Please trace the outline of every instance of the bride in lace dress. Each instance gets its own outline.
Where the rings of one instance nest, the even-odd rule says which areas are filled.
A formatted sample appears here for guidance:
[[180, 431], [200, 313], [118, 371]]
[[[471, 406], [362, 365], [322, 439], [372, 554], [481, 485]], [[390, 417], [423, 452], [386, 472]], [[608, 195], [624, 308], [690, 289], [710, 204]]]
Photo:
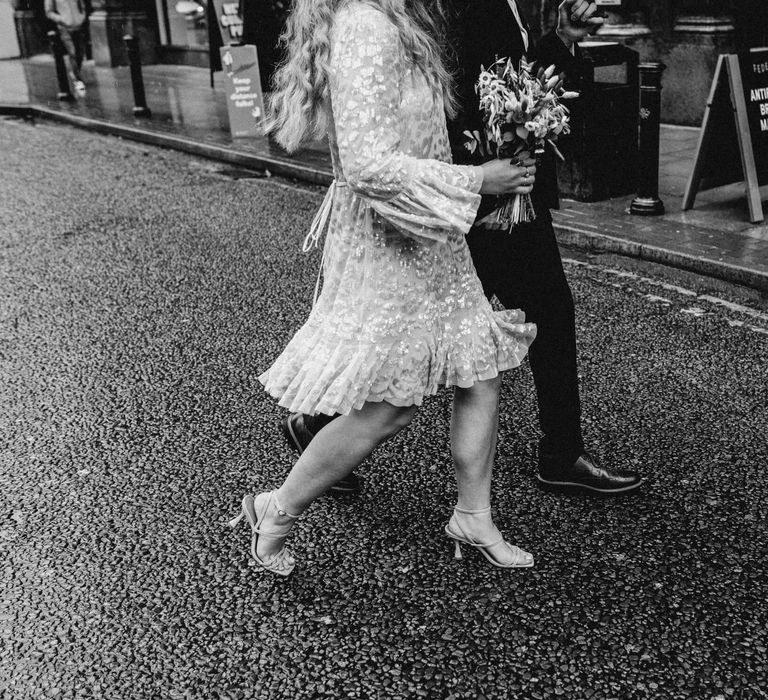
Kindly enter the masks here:
[[323, 287], [308, 319], [260, 380], [280, 405], [295, 413], [341, 415], [318, 432], [278, 490], [244, 497], [241, 512], [233, 525], [245, 517], [252, 529], [251, 552], [258, 566], [287, 576], [296, 563], [283, 543], [292, 524], [317, 497], [366, 458], [376, 446], [408, 424], [425, 396], [435, 394], [441, 385], [455, 387], [450, 439], [460, 497], [445, 530], [460, 557], [460, 543], [476, 547], [497, 567], [532, 566], [532, 556], [502, 539], [490, 515], [490, 482], [496, 442], [500, 372], [519, 366], [537, 330], [517, 311], [494, 312], [484, 295], [464, 239], [474, 220], [481, 193], [529, 192], [536, 167], [519, 167], [506, 160], [496, 160], [479, 167], [452, 165], [444, 112], [453, 109], [450, 82], [434, 38], [439, 8], [416, 0], [296, 0], [287, 28], [288, 56], [277, 76], [274, 129], [278, 140], [290, 151], [327, 131], [335, 179], [307, 241], [316, 241], [327, 223], [322, 265]]

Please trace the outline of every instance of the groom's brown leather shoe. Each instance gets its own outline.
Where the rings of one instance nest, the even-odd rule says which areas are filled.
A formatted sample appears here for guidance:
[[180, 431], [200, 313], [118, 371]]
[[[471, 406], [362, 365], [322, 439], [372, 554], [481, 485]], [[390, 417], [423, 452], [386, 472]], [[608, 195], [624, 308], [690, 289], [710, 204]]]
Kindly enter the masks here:
[[557, 489], [577, 488], [603, 494], [620, 494], [632, 491], [641, 485], [642, 479], [636, 472], [609, 468], [599, 465], [595, 459], [585, 452], [573, 462], [558, 456], [552, 455], [540, 454], [538, 479], [541, 484], [547, 487]]
[[[314, 437], [314, 433], [307, 427], [304, 414], [290, 414], [281, 421], [282, 432], [289, 445], [301, 455]], [[337, 494], [358, 494], [362, 488], [362, 479], [353, 472], [346, 477], [338, 481], [330, 487], [330, 492]]]

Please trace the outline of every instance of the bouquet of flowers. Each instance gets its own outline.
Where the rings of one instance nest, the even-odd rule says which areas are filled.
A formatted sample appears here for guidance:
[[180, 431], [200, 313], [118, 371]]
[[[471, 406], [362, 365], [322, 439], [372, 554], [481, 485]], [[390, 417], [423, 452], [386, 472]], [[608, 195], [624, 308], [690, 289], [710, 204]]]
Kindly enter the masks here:
[[[514, 158], [524, 152], [540, 155], [548, 144], [559, 158], [563, 158], [554, 143], [559, 135], [569, 133], [569, 111], [559, 100], [577, 97], [578, 93], [564, 91], [561, 76], [555, 74], [555, 65], [534, 72], [534, 65], [522, 58], [517, 71], [510, 59], [499, 59], [488, 69], [482, 67], [475, 89], [480, 98], [480, 107], [484, 115], [485, 139], [477, 133], [463, 132], [470, 139], [465, 145], [472, 152], [479, 148], [485, 154], [502, 158]], [[509, 229], [522, 222], [533, 221], [535, 214], [530, 194], [500, 196], [499, 207], [482, 222], [491, 227]]]

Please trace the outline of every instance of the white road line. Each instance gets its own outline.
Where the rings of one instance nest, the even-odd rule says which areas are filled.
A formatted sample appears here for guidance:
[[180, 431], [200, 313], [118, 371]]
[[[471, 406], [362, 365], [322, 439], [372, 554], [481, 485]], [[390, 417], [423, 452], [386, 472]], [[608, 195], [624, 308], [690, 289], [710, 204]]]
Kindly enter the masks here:
[[699, 295], [698, 298], [711, 303], [716, 304], [735, 312], [745, 314], [762, 321], [768, 322], [768, 315], [757, 311], [748, 307], [709, 295]]
[[[564, 258], [563, 263], [591, 270], [602, 272], [611, 276], [643, 283], [664, 289], [690, 298], [726, 309], [731, 312], [745, 316], [768, 325], [768, 314], [746, 306], [739, 304], [708, 294], [699, 294], [693, 290], [639, 275], [634, 272], [606, 267], [574, 259]], [[761, 326], [755, 326], [744, 322], [725, 319], [732, 326], [745, 327], [755, 332], [768, 334], [768, 329]], [[681, 312], [697, 316], [701, 316], [707, 313], [705, 309], [695, 306], [681, 309]], [[650, 300], [665, 303], [673, 303], [670, 299], [646, 293], [642, 295]], [[611, 282], [610, 286], [621, 286]]]
[[672, 300], [665, 297], [655, 295], [651, 294], [644, 294], [645, 298], [651, 301], [656, 301], [662, 303], [668, 304], [672, 304], [673, 302]]

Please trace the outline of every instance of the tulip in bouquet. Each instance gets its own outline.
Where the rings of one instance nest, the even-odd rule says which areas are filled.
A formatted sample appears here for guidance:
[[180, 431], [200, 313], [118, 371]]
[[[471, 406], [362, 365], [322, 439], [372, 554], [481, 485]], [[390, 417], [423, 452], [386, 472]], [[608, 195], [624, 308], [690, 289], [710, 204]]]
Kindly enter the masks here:
[[[569, 111], [559, 100], [577, 97], [578, 93], [564, 91], [561, 76], [555, 74], [555, 65], [534, 72], [534, 65], [522, 58], [517, 71], [510, 59], [499, 59], [488, 69], [482, 68], [475, 89], [480, 98], [480, 107], [484, 115], [485, 139], [477, 133], [464, 132], [470, 139], [465, 145], [472, 153], [477, 149], [500, 158], [514, 158], [524, 152], [540, 155], [548, 145], [563, 159], [554, 142], [559, 135], [569, 133]], [[530, 194], [500, 196], [499, 207], [481, 222], [491, 227], [510, 230], [514, 225], [534, 220], [535, 214]]]

